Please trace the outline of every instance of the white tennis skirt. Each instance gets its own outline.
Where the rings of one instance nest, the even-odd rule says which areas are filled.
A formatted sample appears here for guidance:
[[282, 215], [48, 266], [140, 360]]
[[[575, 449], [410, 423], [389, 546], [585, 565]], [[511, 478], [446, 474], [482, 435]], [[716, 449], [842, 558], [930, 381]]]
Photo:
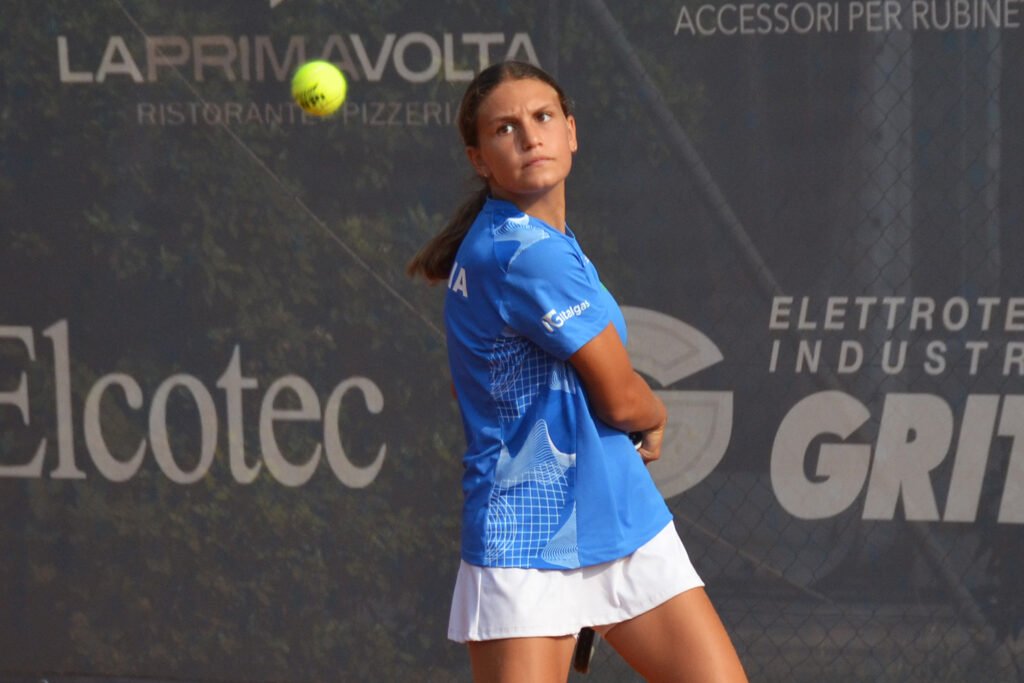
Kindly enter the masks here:
[[640, 615], [684, 591], [704, 585], [694, 568], [672, 521], [663, 530], [629, 556], [605, 563], [571, 570], [557, 570], [483, 567], [461, 562], [453, 595], [448, 634], [449, 639], [458, 642], [524, 637], [576, 635], [582, 627], [607, 627]]

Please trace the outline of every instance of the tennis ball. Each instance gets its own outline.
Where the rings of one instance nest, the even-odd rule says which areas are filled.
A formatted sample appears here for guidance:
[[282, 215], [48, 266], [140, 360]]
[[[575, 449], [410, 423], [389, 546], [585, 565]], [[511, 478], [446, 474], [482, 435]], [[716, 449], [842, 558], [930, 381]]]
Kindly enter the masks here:
[[300, 107], [309, 114], [321, 117], [330, 115], [338, 109], [346, 97], [347, 89], [347, 82], [342, 72], [330, 62], [319, 60], [304, 63], [293, 75], [291, 89], [293, 98]]

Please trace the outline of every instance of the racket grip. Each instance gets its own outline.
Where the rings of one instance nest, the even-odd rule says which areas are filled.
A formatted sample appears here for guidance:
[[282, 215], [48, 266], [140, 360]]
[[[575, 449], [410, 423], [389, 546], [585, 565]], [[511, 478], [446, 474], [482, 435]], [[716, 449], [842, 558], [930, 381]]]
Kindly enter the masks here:
[[639, 449], [640, 446], [643, 440], [643, 432], [630, 432], [628, 435], [635, 448]]
[[592, 628], [584, 627], [579, 632], [573, 657], [573, 669], [580, 673], [588, 673], [595, 646], [596, 633]]

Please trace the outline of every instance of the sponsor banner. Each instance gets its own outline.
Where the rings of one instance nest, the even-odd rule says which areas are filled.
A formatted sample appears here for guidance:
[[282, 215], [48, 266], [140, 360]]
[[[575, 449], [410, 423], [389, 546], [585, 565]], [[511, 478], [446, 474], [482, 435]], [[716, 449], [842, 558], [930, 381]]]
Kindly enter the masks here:
[[[240, 347], [236, 345], [224, 371], [215, 384], [223, 392], [224, 414], [220, 414], [210, 389], [198, 377], [180, 372], [162, 381], [147, 401], [137, 379], [126, 373], [112, 373], [101, 376], [88, 389], [72, 387], [70, 339], [67, 321], [61, 320], [42, 332], [53, 346], [52, 382], [57, 438], [56, 467], [44, 472], [44, 464], [48, 459], [48, 438], [42, 438], [29, 461], [18, 464], [0, 464], [0, 478], [22, 478], [87, 479], [87, 473], [79, 465], [75, 453], [76, 432], [80, 431], [93, 466], [100, 476], [115, 483], [132, 479], [150, 453], [164, 475], [176, 484], [194, 484], [208, 474], [218, 447], [220, 425], [225, 427], [231, 477], [240, 484], [252, 483], [264, 465], [275, 480], [287, 486], [301, 486], [309, 481], [323, 457], [338, 480], [350, 488], [362, 488], [372, 484], [384, 463], [387, 446], [382, 444], [368, 467], [357, 467], [346, 454], [340, 435], [339, 415], [342, 402], [350, 391], [361, 395], [369, 416], [381, 413], [385, 400], [379, 387], [368, 377], [350, 377], [333, 387], [322, 408], [316, 391], [307, 379], [292, 373], [275, 379], [259, 400], [257, 458], [246, 452], [245, 437], [245, 392], [259, 391], [259, 381], [243, 374]], [[141, 439], [131, 456], [113, 454], [103, 434], [103, 402], [107, 395], [119, 394], [128, 409], [147, 413], [148, 437]], [[200, 450], [197, 462], [186, 470], [179, 462], [169, 440], [168, 403], [173, 393], [181, 394], [194, 410], [196, 425], [180, 422], [173, 427], [200, 434]], [[292, 422], [322, 422], [323, 438], [312, 453], [299, 455], [297, 464], [284, 455], [275, 435], [275, 424]], [[15, 390], [0, 393], [0, 404], [16, 409], [26, 426], [32, 421], [28, 376], [23, 371]], [[0, 339], [18, 342], [30, 363], [36, 358], [36, 335], [30, 326], [0, 326]], [[85, 395], [83, 406], [72, 405], [72, 395]], [[285, 407], [287, 396], [299, 405], [295, 408]], [[6, 453], [8, 461], [19, 460], [18, 453]], [[82, 415], [81, 425], [74, 424], [73, 415]]]
[[[457, 102], [425, 99], [409, 100], [371, 100], [374, 84], [400, 82], [411, 88], [440, 80], [451, 84], [464, 84], [489, 63], [511, 59], [540, 64], [530, 33], [476, 32], [432, 34], [416, 31], [401, 34], [390, 32], [378, 40], [355, 33], [330, 35], [316, 42], [306, 35], [145, 35], [139, 48], [137, 35], [110, 35], [102, 50], [89, 51], [76, 44], [74, 35], [58, 34], [55, 45], [59, 81], [64, 86], [97, 87], [125, 82], [141, 86], [132, 119], [139, 126], [309, 125], [318, 122], [287, 98], [289, 80], [300, 64], [315, 59], [331, 61], [342, 70], [350, 84], [351, 94], [336, 117], [342, 124], [378, 127], [409, 126], [451, 126]], [[277, 84], [280, 97], [272, 101], [260, 101], [247, 96], [233, 101], [209, 100], [202, 93], [203, 85], [213, 81], [245, 85]], [[157, 85], [182, 82], [193, 97], [183, 101], [159, 101], [142, 97]]]
[[1024, 17], [1024, 3], [1020, 0], [913, 0], [906, 2], [895, 0], [855, 0], [848, 2], [729, 2], [680, 5], [674, 33], [688, 37], [791, 35], [850, 33], [886, 33], [894, 31], [937, 31], [1017, 30], [1021, 28]]

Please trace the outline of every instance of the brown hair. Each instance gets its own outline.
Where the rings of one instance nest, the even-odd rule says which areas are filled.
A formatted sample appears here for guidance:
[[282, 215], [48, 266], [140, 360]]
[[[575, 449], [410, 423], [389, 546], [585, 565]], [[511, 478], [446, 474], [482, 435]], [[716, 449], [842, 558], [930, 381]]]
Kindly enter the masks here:
[[[572, 103], [554, 78], [538, 67], [529, 63], [514, 61], [506, 61], [488, 67], [479, 73], [467, 87], [460, 104], [457, 119], [458, 128], [465, 147], [476, 147], [478, 143], [477, 117], [481, 104], [496, 87], [507, 80], [536, 79], [552, 87], [557, 93], [563, 112], [566, 116], [572, 114]], [[430, 282], [448, 280], [458, 248], [487, 199], [490, 188], [482, 178], [483, 185], [456, 210], [443, 229], [426, 243], [407, 264], [406, 271], [410, 278], [420, 274]]]

